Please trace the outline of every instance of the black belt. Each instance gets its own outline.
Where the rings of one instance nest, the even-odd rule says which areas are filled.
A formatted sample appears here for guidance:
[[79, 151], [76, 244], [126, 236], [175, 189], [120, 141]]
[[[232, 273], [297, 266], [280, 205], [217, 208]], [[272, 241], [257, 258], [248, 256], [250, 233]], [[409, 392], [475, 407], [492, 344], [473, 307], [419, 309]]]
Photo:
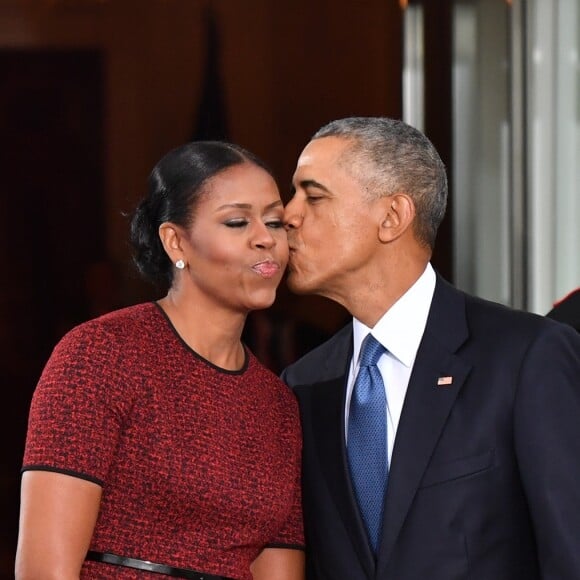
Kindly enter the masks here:
[[157, 573], [179, 578], [184, 578], [190, 580], [232, 580], [234, 579], [194, 571], [189, 569], [178, 568], [166, 565], [133, 558], [120, 556], [110, 553], [106, 553], [93, 551], [89, 551], [86, 556], [86, 560], [122, 566], [150, 572]]

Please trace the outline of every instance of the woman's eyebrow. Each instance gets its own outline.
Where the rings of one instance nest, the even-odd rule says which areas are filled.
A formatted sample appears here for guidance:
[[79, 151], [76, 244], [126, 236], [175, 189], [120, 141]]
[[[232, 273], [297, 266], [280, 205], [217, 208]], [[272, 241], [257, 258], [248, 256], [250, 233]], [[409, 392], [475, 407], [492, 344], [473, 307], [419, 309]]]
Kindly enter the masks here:
[[[217, 211], [224, 209], [230, 208], [243, 209], [248, 209], [246, 210], [252, 209], [252, 204], [246, 203], [238, 203], [234, 202], [232, 203], [224, 204], [218, 207]], [[281, 200], [276, 200], [266, 206], [266, 210], [268, 210], [283, 205]]]

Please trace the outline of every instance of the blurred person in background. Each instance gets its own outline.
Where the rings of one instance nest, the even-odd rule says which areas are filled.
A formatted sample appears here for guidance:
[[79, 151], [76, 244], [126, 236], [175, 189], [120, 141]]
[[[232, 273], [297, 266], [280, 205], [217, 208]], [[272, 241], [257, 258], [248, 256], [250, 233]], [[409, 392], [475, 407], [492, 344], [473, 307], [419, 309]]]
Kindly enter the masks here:
[[580, 332], [580, 287], [579, 287], [569, 293], [563, 298], [555, 303], [552, 309], [548, 312], [546, 316], [555, 320], [568, 324]]

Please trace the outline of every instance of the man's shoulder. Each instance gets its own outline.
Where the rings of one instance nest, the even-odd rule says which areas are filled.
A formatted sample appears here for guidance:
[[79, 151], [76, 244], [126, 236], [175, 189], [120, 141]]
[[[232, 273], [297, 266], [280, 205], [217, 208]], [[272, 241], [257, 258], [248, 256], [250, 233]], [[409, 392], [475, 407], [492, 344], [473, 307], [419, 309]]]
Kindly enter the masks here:
[[534, 344], [540, 349], [554, 340], [568, 342], [570, 328], [538, 314], [518, 309], [464, 292], [439, 277], [433, 298], [423, 340], [430, 340], [441, 345], [449, 352], [457, 352], [460, 348], [466, 356], [470, 353], [497, 353], [498, 358], [508, 354], [513, 360], [525, 355]]
[[528, 329], [536, 329], [550, 324], [544, 316], [516, 308], [466, 292], [454, 286], [439, 276], [432, 309], [443, 308], [443, 314], [447, 315], [452, 308], [455, 312], [464, 308], [470, 327], [481, 322], [488, 329], [493, 326], [505, 329], [513, 328]]
[[552, 321], [548, 320], [545, 316], [531, 312], [515, 308], [496, 302], [488, 300], [472, 295], [466, 295], [466, 308], [471, 325], [480, 325], [491, 331], [494, 327], [499, 331], [509, 333], [514, 332], [535, 333], [552, 325]]
[[[463, 304], [464, 314], [468, 340], [471, 345], [488, 344], [493, 343], [497, 348], [506, 352], [525, 351], [534, 343], [549, 340], [554, 336], [563, 336], [566, 341], [572, 329], [543, 315], [515, 308], [461, 291], [447, 283], [447, 288], [443, 291], [450, 296], [454, 296], [453, 301], [446, 300], [443, 308], [433, 305], [437, 313], [432, 324], [427, 326], [431, 333], [441, 333], [441, 326], [444, 320], [451, 319], [458, 320], [457, 312], [460, 304]], [[455, 316], [450, 316], [450, 307], [454, 308]]]
[[352, 347], [352, 322], [348, 324], [338, 331], [330, 338], [304, 355], [285, 369], [281, 375], [283, 380], [292, 387], [299, 385], [316, 383], [336, 378], [344, 374], [348, 364]]

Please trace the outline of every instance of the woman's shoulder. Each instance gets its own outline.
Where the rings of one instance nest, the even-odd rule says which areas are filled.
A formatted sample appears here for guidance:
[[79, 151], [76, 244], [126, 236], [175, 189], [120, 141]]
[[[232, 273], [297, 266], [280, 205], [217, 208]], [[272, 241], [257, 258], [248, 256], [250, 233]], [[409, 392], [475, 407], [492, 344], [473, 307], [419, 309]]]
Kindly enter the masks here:
[[148, 302], [129, 306], [109, 312], [83, 322], [72, 328], [65, 336], [70, 335], [78, 335], [89, 334], [97, 332], [115, 335], [119, 334], [123, 335], [134, 331], [139, 332], [151, 326], [158, 325], [162, 320], [157, 306], [152, 302]]
[[72, 348], [102, 349], [108, 350], [122, 346], [129, 347], [133, 343], [142, 344], [146, 342], [149, 337], [157, 336], [164, 323], [163, 317], [154, 303], [150, 302], [130, 306], [119, 309], [81, 323], [70, 330], [62, 337], [56, 346], [56, 350], [64, 348], [68, 350]]

